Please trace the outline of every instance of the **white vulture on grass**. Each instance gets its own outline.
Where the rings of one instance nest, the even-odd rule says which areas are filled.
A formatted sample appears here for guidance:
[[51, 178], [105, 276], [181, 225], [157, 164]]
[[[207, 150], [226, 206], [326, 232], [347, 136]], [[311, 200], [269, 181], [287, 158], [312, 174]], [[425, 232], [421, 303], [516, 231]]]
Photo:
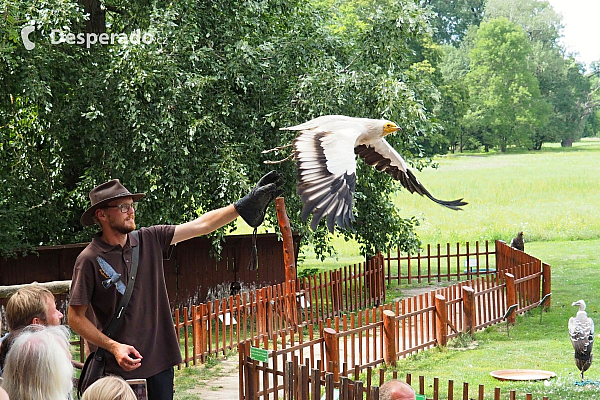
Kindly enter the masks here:
[[588, 317], [585, 311], [586, 305], [583, 299], [572, 303], [572, 306], [578, 306], [579, 310], [576, 315], [576, 317], [571, 317], [568, 323], [568, 327], [574, 351], [574, 355], [576, 366], [581, 372], [581, 377], [583, 382], [584, 376], [584, 372], [588, 370], [592, 363], [592, 350], [594, 338], [594, 323], [592, 319]]
[[433, 197], [418, 180], [400, 155], [383, 137], [401, 129], [391, 121], [333, 115], [319, 117], [299, 125], [280, 129], [301, 131], [293, 143], [298, 177], [297, 191], [303, 202], [302, 218], [305, 222], [312, 212], [311, 229], [315, 230], [320, 220], [326, 217], [329, 230], [333, 233], [335, 222], [342, 228], [352, 229], [352, 223], [355, 219], [352, 212], [353, 197], [356, 181], [356, 153], [368, 164], [400, 181], [402, 185], [412, 193], [417, 193], [453, 210], [460, 210], [462, 206], [468, 204], [461, 199], [450, 201], [444, 201]]

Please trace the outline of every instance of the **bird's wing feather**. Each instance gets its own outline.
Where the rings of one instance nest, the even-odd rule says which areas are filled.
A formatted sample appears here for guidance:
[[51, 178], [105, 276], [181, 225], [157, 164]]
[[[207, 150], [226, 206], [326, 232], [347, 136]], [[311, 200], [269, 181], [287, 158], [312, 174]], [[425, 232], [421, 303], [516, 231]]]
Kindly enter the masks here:
[[440, 200], [432, 196], [426, 188], [422, 185], [409, 168], [401, 156], [385, 139], [382, 138], [377, 140], [361, 143], [359, 139], [358, 146], [355, 147], [355, 152], [368, 164], [379, 170], [387, 173], [400, 182], [411, 193], [417, 193], [428, 198], [437, 203], [454, 210], [461, 210], [460, 206], [468, 204], [460, 199], [449, 201]]
[[355, 189], [356, 177], [356, 162], [354, 152], [354, 144], [356, 140], [364, 131], [359, 124], [344, 116], [333, 116], [333, 118], [325, 119], [321, 117], [296, 126], [282, 129], [291, 130], [300, 130], [300, 134], [293, 142], [298, 169], [298, 179], [297, 192], [301, 197], [304, 204], [302, 212], [302, 219], [306, 220], [312, 212], [311, 229], [315, 229], [321, 219], [327, 216], [327, 226], [333, 234], [335, 222], [341, 227], [352, 229], [352, 197]]
[[594, 339], [594, 324], [592, 319], [588, 317], [584, 319], [571, 317], [568, 322], [568, 326], [571, 339], [576, 356], [586, 356], [590, 354], [592, 350]]

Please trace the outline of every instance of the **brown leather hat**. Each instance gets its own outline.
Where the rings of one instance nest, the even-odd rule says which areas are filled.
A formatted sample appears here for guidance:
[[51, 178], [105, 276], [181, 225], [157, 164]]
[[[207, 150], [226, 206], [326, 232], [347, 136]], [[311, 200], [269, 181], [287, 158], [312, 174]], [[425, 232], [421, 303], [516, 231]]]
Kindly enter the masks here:
[[113, 179], [96, 187], [89, 192], [89, 196], [91, 201], [91, 207], [86, 210], [82, 215], [80, 221], [83, 226], [94, 225], [94, 216], [95, 210], [107, 204], [112, 200], [123, 197], [132, 197], [134, 202], [146, 196], [145, 193], [139, 193], [133, 194], [121, 184], [118, 179]]

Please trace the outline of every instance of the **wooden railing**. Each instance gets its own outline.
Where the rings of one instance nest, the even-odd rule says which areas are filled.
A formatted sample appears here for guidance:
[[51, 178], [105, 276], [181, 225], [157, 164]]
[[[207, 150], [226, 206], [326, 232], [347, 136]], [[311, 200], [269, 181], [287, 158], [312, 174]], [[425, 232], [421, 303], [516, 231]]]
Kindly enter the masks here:
[[[544, 269], [539, 261], [513, 267], [493, 275], [480, 277], [451, 286], [356, 313], [336, 317], [318, 325], [319, 338], [311, 329], [309, 340], [302, 341], [302, 331], [296, 338], [294, 334], [280, 336], [283, 348], [278, 348], [277, 340], [273, 340], [270, 346], [266, 339], [263, 345], [256, 339], [254, 346], [269, 350], [269, 361], [258, 368], [255, 362], [251, 368], [262, 371], [261, 379], [269, 386], [259, 387], [257, 382], [253, 383], [256, 393], [274, 393], [285, 389], [280, 379], [285, 375], [282, 366], [286, 361], [305, 362], [309, 367], [319, 369], [322, 380], [327, 372], [331, 373], [335, 382], [339, 385], [343, 377], [358, 375], [361, 371], [383, 363], [392, 364], [399, 358], [438, 345], [446, 345], [448, 340], [462, 332], [471, 333], [503, 320], [509, 307], [515, 304], [513, 316], [527, 311], [540, 304], [540, 296], [549, 293], [549, 286], [543, 286], [542, 281], [549, 281], [550, 267]], [[240, 372], [248, 361], [240, 355]], [[248, 341], [239, 351], [245, 353], [252, 342]], [[247, 386], [241, 386], [240, 399], [248, 398], [242, 388]]]
[[481, 244], [477, 240], [474, 245], [467, 241], [464, 245], [457, 243], [453, 247], [449, 242], [444, 246], [438, 244], [433, 246], [428, 244], [423, 251], [416, 254], [402, 254], [398, 248], [394, 251], [388, 249], [385, 261], [386, 280], [388, 284], [395, 282], [399, 284], [405, 283], [410, 284], [416, 282], [420, 283], [425, 281], [429, 283], [433, 282], [467, 279], [485, 274], [496, 272], [496, 248], [491, 248], [488, 240]]
[[[372, 367], [367, 367], [362, 379], [358, 372], [349, 377], [343, 376], [337, 382], [333, 372], [327, 372], [323, 374], [321, 370], [302, 363], [297, 359], [284, 362], [281, 375], [277, 381], [266, 384], [261, 380], [270, 373], [271, 368], [263, 363], [248, 358], [249, 350], [243, 343], [240, 347], [240, 354], [244, 364], [243, 368], [245, 387], [242, 392], [249, 393], [244, 397], [239, 398], [248, 400], [269, 399], [271, 394], [283, 391], [283, 396], [279, 397], [276, 393], [273, 398], [284, 398], [288, 400], [335, 400], [379, 400], [379, 389], [385, 382], [385, 372], [382, 368], [377, 375], [373, 373]], [[502, 395], [502, 388], [496, 387], [492, 391], [487, 389], [482, 385], [471, 385], [466, 382], [455, 385], [454, 380], [448, 380], [445, 386], [440, 385], [440, 379], [436, 377], [427, 382], [425, 376], [419, 376], [417, 380], [413, 385], [411, 374], [407, 374], [405, 382], [412, 386], [416, 393], [425, 396], [429, 400], [438, 400], [443, 397], [449, 400], [460, 399], [475, 399], [480, 400], [489, 399], [500, 400]], [[510, 400], [524, 399], [529, 400], [535, 399], [530, 393], [518, 396], [516, 390], [508, 390]], [[392, 375], [392, 379], [397, 380], [398, 376], [395, 370]], [[541, 400], [548, 400], [548, 396], [542, 396]]]
[[[457, 245], [457, 254], [448, 253], [446, 259], [459, 261], [475, 254], [478, 260], [477, 271], [462, 274], [458, 270], [456, 277], [471, 276], [469, 280], [423, 295], [382, 306], [385, 299], [385, 273], [390, 271], [390, 260], [379, 256], [369, 262], [345, 267], [296, 281], [296, 293], [287, 294], [283, 285], [275, 285], [212, 302], [175, 311], [175, 328], [183, 348], [183, 357], [185, 366], [203, 361], [209, 355], [227, 351], [246, 341], [261, 342], [274, 339], [283, 331], [288, 335], [302, 327], [319, 324], [324, 327], [332, 327], [338, 336], [360, 351], [360, 343], [355, 343], [357, 337], [364, 336], [382, 338], [383, 310], [390, 310], [395, 313], [396, 345], [396, 356], [401, 357], [445, 342], [465, 331], [474, 331], [501, 321], [510, 305], [517, 304], [516, 312], [523, 312], [539, 304], [540, 296], [550, 292], [550, 268], [534, 257], [509, 247], [504, 242], [496, 241], [494, 252], [490, 251], [488, 242], [483, 246], [466, 246], [465, 252]], [[383, 348], [365, 348], [361, 355], [352, 353], [352, 347], [347, 347], [351, 352], [344, 352], [349, 358], [338, 362], [342, 375], [357, 366], [361, 368], [380, 361], [385, 353]], [[408, 280], [443, 278], [439, 268], [434, 275], [429, 265], [438, 265], [443, 257], [439, 252], [427, 258], [417, 257], [421, 264], [428, 266], [427, 270], [417, 268], [421, 275], [407, 275]], [[499, 264], [490, 260], [490, 254], [501, 255], [502, 272], [492, 272]], [[371, 309], [358, 315], [351, 313], [362, 308]], [[456, 275], [451, 271], [443, 276], [452, 278]], [[290, 303], [296, 305], [290, 312], [286, 305]], [[515, 314], [511, 314], [509, 321], [513, 322]], [[380, 310], [376, 321], [375, 311]]]
[[364, 263], [356, 264], [302, 278], [297, 281], [297, 293], [299, 297], [300, 315], [300, 321], [314, 324], [339, 315], [341, 311], [353, 311], [375, 306], [381, 304], [385, 301], [385, 294], [383, 257], [379, 255]]
[[[206, 356], [237, 348], [238, 344], [248, 340], [261, 342], [265, 339], [272, 339], [282, 332], [296, 331], [300, 327], [317, 324], [338, 316], [342, 313], [375, 306], [384, 302], [385, 292], [382, 257], [379, 256], [367, 262], [322, 273], [291, 283], [298, 286], [295, 293], [287, 293], [283, 284], [271, 286], [183, 309], [176, 309], [174, 315], [176, 333], [183, 347], [183, 361], [186, 367], [204, 361]], [[287, 302], [294, 304], [291, 315], [286, 306]]]

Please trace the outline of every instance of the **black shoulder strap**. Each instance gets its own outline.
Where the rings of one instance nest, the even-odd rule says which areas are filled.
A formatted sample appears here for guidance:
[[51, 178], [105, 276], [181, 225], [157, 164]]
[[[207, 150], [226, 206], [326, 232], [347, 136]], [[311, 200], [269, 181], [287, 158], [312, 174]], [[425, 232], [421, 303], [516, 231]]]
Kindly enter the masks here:
[[105, 336], [111, 337], [122, 323], [124, 315], [124, 312], [127, 306], [131, 296], [135, 282], [138, 267], [139, 257], [139, 235], [138, 231], [133, 231], [132, 236], [138, 240], [138, 245], [134, 247], [133, 246], [132, 255], [131, 276], [130, 277], [124, 294], [108, 326], [104, 331]]

